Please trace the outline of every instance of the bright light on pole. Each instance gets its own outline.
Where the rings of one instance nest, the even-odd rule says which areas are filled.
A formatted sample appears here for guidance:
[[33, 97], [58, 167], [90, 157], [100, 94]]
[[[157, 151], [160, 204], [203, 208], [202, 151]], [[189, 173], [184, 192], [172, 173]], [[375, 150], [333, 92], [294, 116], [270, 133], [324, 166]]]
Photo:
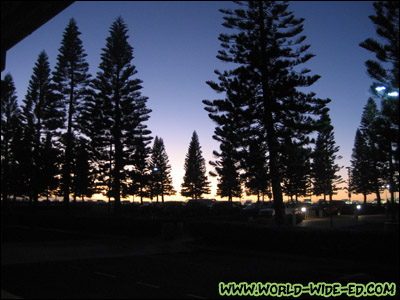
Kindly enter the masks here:
[[384, 86], [378, 86], [374, 89], [379, 92], [386, 90], [386, 87]]
[[387, 95], [391, 97], [398, 97], [399, 96], [399, 92], [395, 91], [391, 92], [390, 91]]

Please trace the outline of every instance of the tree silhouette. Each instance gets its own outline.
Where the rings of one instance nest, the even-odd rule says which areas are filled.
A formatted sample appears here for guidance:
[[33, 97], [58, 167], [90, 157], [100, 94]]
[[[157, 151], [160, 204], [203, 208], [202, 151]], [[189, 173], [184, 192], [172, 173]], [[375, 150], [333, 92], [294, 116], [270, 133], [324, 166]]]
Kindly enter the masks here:
[[202, 194], [210, 194], [210, 183], [207, 179], [205, 161], [203, 157], [197, 133], [194, 130], [192, 137], [189, 147], [188, 152], [185, 159], [185, 166], [184, 164], [185, 173], [182, 184], [181, 195], [186, 197], [190, 197], [194, 199], [201, 198]]
[[394, 1], [378, 1], [373, 4], [376, 15], [371, 15], [369, 17], [376, 27], [376, 32], [381, 38], [380, 42], [371, 38], [367, 38], [364, 42], [360, 43], [360, 46], [375, 54], [377, 60], [369, 60], [365, 63], [369, 76], [377, 82], [372, 86], [383, 85], [390, 89], [397, 90], [398, 92], [399, 84], [399, 30], [398, 26], [399, 22], [399, 3]]
[[242, 194], [241, 180], [239, 171], [240, 167], [239, 161], [237, 158], [237, 153], [227, 141], [220, 144], [220, 152], [214, 151], [213, 153], [215, 157], [220, 159], [216, 161], [213, 161], [208, 162], [215, 168], [215, 172], [210, 171], [209, 174], [214, 177], [218, 176], [217, 195], [224, 197], [228, 197], [228, 201], [232, 201], [234, 196], [240, 198]]
[[[128, 42], [127, 27], [122, 18], [118, 17], [111, 26], [110, 35], [106, 40], [106, 45], [101, 56], [102, 60], [96, 77], [93, 81], [92, 86], [95, 92], [88, 96], [86, 100], [85, 119], [87, 119], [85, 133], [91, 139], [92, 147], [101, 179], [108, 187], [108, 195], [114, 197], [116, 213], [120, 205], [121, 193], [127, 190], [127, 181], [129, 176], [127, 167], [131, 166], [137, 170], [142, 171], [144, 161], [146, 157], [146, 146], [150, 139], [150, 132], [143, 123], [149, 119], [150, 110], [146, 108], [147, 97], [141, 96], [141, 80], [132, 78], [137, 72], [135, 66], [131, 64], [133, 57], [133, 48]], [[139, 154], [140, 150], [145, 152]]]
[[373, 178], [375, 174], [374, 169], [370, 168], [374, 165], [371, 162], [370, 148], [362, 132], [358, 129], [356, 133], [351, 163], [351, 176], [352, 190], [357, 194], [361, 193], [364, 197], [364, 203], [366, 203], [367, 195], [375, 191]]
[[16, 163], [15, 158], [15, 149], [14, 145], [18, 142], [16, 134], [18, 132], [21, 125], [21, 118], [20, 111], [18, 106], [16, 92], [14, 82], [11, 74], [7, 73], [1, 83], [1, 190], [4, 206], [6, 209], [8, 206], [8, 197], [12, 191], [11, 186], [16, 183], [11, 179], [15, 177], [12, 171], [13, 171]]
[[86, 55], [83, 48], [82, 42], [79, 37], [80, 33], [75, 20], [71, 18], [63, 34], [63, 37], [57, 58], [57, 62], [55, 70], [53, 74], [53, 79], [56, 84], [56, 88], [59, 94], [63, 99], [66, 107], [67, 117], [67, 131], [63, 139], [63, 143], [65, 148], [65, 157], [63, 169], [63, 181], [64, 203], [69, 203], [71, 176], [75, 138], [76, 134], [79, 130], [79, 123], [78, 123], [82, 100], [86, 92], [89, 81], [90, 74], [88, 74], [88, 64], [85, 59]]
[[[367, 155], [363, 159], [369, 163], [368, 173], [367, 171], [364, 176], [368, 176], [368, 181], [373, 192], [375, 192], [379, 206], [380, 204], [380, 187], [382, 186], [383, 170], [384, 158], [380, 152], [379, 145], [377, 124], [380, 117], [380, 113], [376, 105], [375, 101], [371, 98], [369, 98], [364, 108], [359, 129], [366, 145], [366, 148], [362, 151], [363, 155]], [[357, 156], [358, 154], [356, 151], [355, 155], [355, 159], [358, 160]], [[357, 142], [357, 135], [356, 140]]]
[[[240, 97], [245, 94], [247, 99], [241, 99], [241, 109], [235, 113], [242, 113], [253, 120], [254, 125], [264, 134], [269, 156], [269, 168], [277, 222], [281, 222], [284, 211], [281, 184], [282, 180], [280, 156], [284, 136], [290, 132], [285, 127], [294, 128], [298, 131], [310, 132], [315, 129], [315, 122], [312, 115], [319, 114], [328, 101], [314, 98], [314, 93], [306, 94], [299, 92], [297, 88], [310, 86], [320, 77], [305, 75], [311, 71], [299, 67], [315, 55], [306, 52], [310, 45], [303, 45], [306, 36], [297, 36], [303, 31], [302, 19], [295, 19], [292, 13], [287, 11], [288, 4], [266, 1], [250, 1], [245, 4], [240, 2], [241, 7], [233, 11], [229, 10], [221, 10], [225, 15], [223, 25], [227, 28], [232, 29], [236, 32], [232, 34], [220, 34], [219, 38], [223, 49], [218, 52], [218, 58], [223, 61], [232, 63], [237, 68], [228, 72], [216, 72], [221, 83], [207, 82], [216, 92], [226, 92], [228, 101], [205, 102], [212, 114], [232, 110], [232, 97]], [[230, 90], [239, 91], [231, 85], [236, 85], [235, 76], [247, 90], [247, 92], [240, 91], [235, 95], [229, 95]]]
[[244, 155], [243, 152], [246, 146], [244, 144], [248, 139], [249, 133], [244, 130], [250, 126], [248, 112], [245, 108], [254, 97], [254, 93], [255, 89], [249, 88], [253, 83], [246, 81], [245, 70], [240, 70], [243, 72], [230, 72], [226, 71], [222, 73], [216, 70], [220, 84], [207, 80], [207, 84], [213, 89], [219, 93], [225, 92], [227, 98], [210, 101], [206, 99], [202, 102], [206, 105], [205, 110], [209, 112], [208, 116], [217, 124], [214, 133], [213, 138], [220, 143], [220, 151], [213, 151], [213, 155], [218, 160], [208, 162], [216, 170], [208, 173], [214, 177], [218, 177], [217, 194], [222, 197], [228, 197], [228, 201], [232, 201], [233, 197], [241, 197], [242, 193], [242, 180], [240, 174], [242, 166], [241, 160]]
[[[367, 72], [374, 81], [371, 87], [371, 92], [374, 97], [381, 100], [382, 106], [379, 117], [376, 123], [378, 135], [379, 147], [379, 152], [386, 157], [385, 170], [384, 174], [388, 174], [385, 179], [389, 183], [392, 203], [394, 206], [394, 192], [398, 191], [399, 179], [399, 104], [398, 96], [399, 88], [399, 7], [399, 3], [394, 1], [378, 1], [373, 3], [376, 14], [369, 17], [376, 27], [376, 33], [381, 37], [379, 41], [368, 37], [360, 46], [375, 54], [376, 60], [367, 60], [365, 64], [367, 68]], [[376, 87], [381, 86], [387, 87], [384, 92], [377, 92]], [[388, 95], [392, 92], [397, 92], [397, 96], [392, 97]], [[394, 209], [393, 211], [393, 220], [394, 218]]]
[[156, 136], [153, 145], [149, 165], [151, 172], [151, 197], [156, 196], [158, 201], [160, 195], [163, 203], [164, 201], [164, 195], [175, 195], [176, 193], [173, 187], [172, 183], [172, 179], [170, 174], [171, 168], [164, 144], [163, 139]]
[[58, 187], [56, 177], [59, 173], [56, 167], [59, 158], [55, 148], [55, 138], [59, 135], [56, 130], [62, 128], [64, 124], [64, 119], [63, 104], [58, 96], [55, 92], [55, 87], [51, 80], [51, 73], [47, 54], [43, 50], [39, 55], [33, 71], [26, 96], [23, 102], [23, 109], [25, 133], [25, 141], [31, 146], [26, 155], [30, 156], [30, 162], [28, 180], [28, 186], [30, 190], [29, 194], [36, 203], [40, 194], [47, 196]]
[[339, 158], [336, 154], [339, 150], [339, 146], [335, 146], [333, 127], [331, 124], [331, 120], [328, 113], [328, 109], [327, 108], [323, 114], [322, 114], [319, 122], [320, 126], [315, 148], [312, 157], [312, 166], [313, 190], [316, 195], [324, 194], [324, 200], [328, 195], [331, 202], [332, 196], [338, 188], [338, 184], [342, 183], [341, 176], [336, 174], [341, 168], [334, 162]]

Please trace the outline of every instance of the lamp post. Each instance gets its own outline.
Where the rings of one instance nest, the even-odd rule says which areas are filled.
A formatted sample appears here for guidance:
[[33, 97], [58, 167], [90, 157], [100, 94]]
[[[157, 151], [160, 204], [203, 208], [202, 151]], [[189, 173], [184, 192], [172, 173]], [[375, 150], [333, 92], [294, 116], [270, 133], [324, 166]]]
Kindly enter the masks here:
[[[389, 138], [390, 146], [389, 144], [388, 148], [389, 178], [389, 183], [388, 187], [391, 198], [391, 202], [392, 222], [395, 223], [395, 205], [394, 196], [395, 186], [393, 178], [394, 176], [393, 155], [392, 142], [392, 138]], [[380, 86], [376, 86], [375, 89], [378, 94], [382, 96], [383, 100], [383, 105], [382, 110], [384, 113], [385, 105], [391, 105], [390, 100], [394, 100], [394, 98], [399, 98], [399, 91], [392, 88], [388, 88], [382, 85]], [[391, 131], [392, 125], [389, 119], [390, 117], [386, 115], [386, 117], [382, 112], [384, 122], [385, 130]], [[391, 106], [387, 106], [386, 108], [388, 108]]]

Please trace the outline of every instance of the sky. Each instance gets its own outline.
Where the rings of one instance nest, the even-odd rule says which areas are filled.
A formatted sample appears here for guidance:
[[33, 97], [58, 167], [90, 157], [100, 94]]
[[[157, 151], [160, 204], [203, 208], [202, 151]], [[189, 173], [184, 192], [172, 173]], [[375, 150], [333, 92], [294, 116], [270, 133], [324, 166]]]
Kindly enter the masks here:
[[[11, 73], [14, 79], [20, 104], [25, 96], [34, 65], [40, 52], [44, 49], [49, 56], [50, 68], [54, 69], [64, 30], [71, 17], [76, 20], [89, 65], [89, 71], [94, 77], [98, 69], [101, 54], [112, 23], [120, 15], [128, 27], [129, 42], [134, 49], [133, 65], [138, 69], [137, 77], [143, 81], [141, 94], [148, 97], [147, 107], [153, 110], [147, 124], [153, 135], [163, 138], [172, 169], [173, 184], [178, 192], [184, 176], [184, 162], [193, 131], [197, 132], [208, 172], [213, 168], [207, 163], [214, 159], [212, 152], [219, 149], [219, 144], [211, 138], [216, 125], [209, 119], [202, 103], [203, 99], [213, 100], [221, 97], [206, 84], [207, 79], [216, 81], [215, 69], [224, 70], [230, 67], [216, 58], [217, 51], [221, 49], [218, 37], [220, 33], [230, 33], [223, 25], [223, 15], [218, 9], [237, 8], [235, 3], [222, 1], [99, 1], [78, 2], [74, 3], [9, 50], [6, 59], [6, 67], [2, 74]], [[336, 143], [340, 147], [338, 164], [344, 167], [340, 173], [346, 179], [356, 132], [363, 109], [370, 95], [368, 91], [372, 81], [366, 73], [365, 61], [374, 58], [372, 54], [360, 47], [359, 43], [370, 37], [377, 39], [375, 28], [368, 16], [375, 14], [371, 1], [290, 1], [289, 6], [295, 17], [305, 19], [303, 34], [307, 36], [305, 43], [312, 45], [308, 51], [316, 55], [303, 66], [311, 69], [311, 73], [322, 76], [310, 89], [320, 98], [329, 98], [333, 101], [329, 105]], [[209, 178], [212, 183], [211, 195], [207, 198], [216, 198], [216, 178]], [[347, 198], [347, 193], [340, 192], [334, 199]], [[177, 195], [166, 199], [185, 199]], [[362, 195], [353, 195], [352, 199], [362, 199]], [[251, 198], [244, 194], [243, 199]]]

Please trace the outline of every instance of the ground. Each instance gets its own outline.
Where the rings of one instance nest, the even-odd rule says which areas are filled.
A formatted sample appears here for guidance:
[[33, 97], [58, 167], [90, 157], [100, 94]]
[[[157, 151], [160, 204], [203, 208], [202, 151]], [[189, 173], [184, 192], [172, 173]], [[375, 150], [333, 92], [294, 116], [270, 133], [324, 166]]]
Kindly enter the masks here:
[[[331, 282], [399, 282], [398, 253], [376, 253], [366, 249], [359, 249], [353, 245], [343, 245], [333, 251], [330, 246], [311, 237], [321, 237], [321, 232], [314, 228], [321, 228], [323, 234], [330, 232], [363, 232], [372, 228], [384, 234], [384, 224], [387, 218], [383, 215], [361, 216], [357, 220], [352, 216], [335, 216], [331, 227], [329, 218], [313, 218], [297, 225], [305, 237], [309, 236], [303, 245], [294, 244], [281, 236], [283, 248], [269, 247], [268, 236], [259, 236], [260, 243], [236, 246], [237, 240], [221, 241], [185, 232], [179, 234], [172, 239], [166, 239], [161, 235], [145, 237], [120, 236], [94, 233], [90, 232], [15, 224], [2, 224], [2, 235], [1, 254], [2, 274], [1, 278], [2, 297], [73, 299], [124, 298], [172, 298], [176, 299], [211, 298], [219, 298], [218, 287], [219, 282], [288, 282], [292, 283]], [[349, 249], [348, 256], [345, 249]]]

